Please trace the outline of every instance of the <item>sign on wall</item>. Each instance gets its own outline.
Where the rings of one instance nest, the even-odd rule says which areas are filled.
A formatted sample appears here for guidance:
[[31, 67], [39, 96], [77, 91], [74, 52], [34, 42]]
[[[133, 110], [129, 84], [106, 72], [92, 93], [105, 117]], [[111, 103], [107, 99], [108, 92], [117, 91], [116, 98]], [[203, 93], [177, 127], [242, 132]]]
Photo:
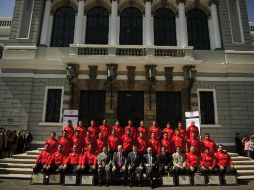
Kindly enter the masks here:
[[199, 132], [201, 132], [200, 129], [200, 122], [199, 111], [196, 111], [192, 112], [185, 112], [186, 126], [186, 130], [187, 130], [193, 120], [195, 122], [195, 126], [197, 126], [199, 130]]
[[79, 116], [78, 110], [64, 110], [63, 125], [63, 129], [66, 125], [67, 127], [67, 121], [70, 120], [71, 120], [74, 128], [76, 128], [78, 124], [78, 120]]

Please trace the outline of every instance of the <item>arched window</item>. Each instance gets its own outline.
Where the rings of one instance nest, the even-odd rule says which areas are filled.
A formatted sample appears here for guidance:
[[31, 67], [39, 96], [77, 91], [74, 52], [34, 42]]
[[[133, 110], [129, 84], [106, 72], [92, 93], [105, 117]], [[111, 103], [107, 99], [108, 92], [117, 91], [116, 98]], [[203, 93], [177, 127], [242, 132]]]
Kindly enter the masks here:
[[68, 47], [70, 43], [71, 44], [73, 43], [75, 24], [75, 10], [72, 8], [68, 6], [64, 6], [66, 7], [62, 7], [56, 10], [54, 14], [54, 18], [52, 34], [51, 39], [51, 46], [54, 47]]
[[3, 57], [3, 47], [0, 46], [0, 59], [4, 58]]
[[187, 14], [187, 18], [188, 36], [188, 42], [189, 46], [193, 46], [195, 48], [193, 49], [205, 50], [209, 50], [210, 48], [210, 43], [208, 25], [208, 20], [207, 16], [203, 11], [196, 9], [191, 9]]
[[108, 44], [109, 23], [109, 14], [106, 8], [99, 6], [97, 7], [95, 7], [90, 10], [87, 15], [86, 32], [86, 36], [85, 43], [88, 44]]
[[120, 15], [120, 44], [123, 45], [142, 45], [143, 43], [143, 18], [142, 14], [138, 9], [133, 7], [130, 7], [123, 10]]
[[170, 10], [166, 8], [160, 8], [154, 12], [154, 45], [163, 46], [176, 46], [176, 29], [175, 14]]

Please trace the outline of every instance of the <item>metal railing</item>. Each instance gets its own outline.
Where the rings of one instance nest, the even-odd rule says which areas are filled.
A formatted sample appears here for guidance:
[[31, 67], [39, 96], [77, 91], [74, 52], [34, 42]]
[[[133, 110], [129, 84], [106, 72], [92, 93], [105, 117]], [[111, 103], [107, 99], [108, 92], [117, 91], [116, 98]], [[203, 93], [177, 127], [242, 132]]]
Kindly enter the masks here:
[[0, 17], [0, 27], [10, 27], [12, 22], [12, 18], [8, 17]]

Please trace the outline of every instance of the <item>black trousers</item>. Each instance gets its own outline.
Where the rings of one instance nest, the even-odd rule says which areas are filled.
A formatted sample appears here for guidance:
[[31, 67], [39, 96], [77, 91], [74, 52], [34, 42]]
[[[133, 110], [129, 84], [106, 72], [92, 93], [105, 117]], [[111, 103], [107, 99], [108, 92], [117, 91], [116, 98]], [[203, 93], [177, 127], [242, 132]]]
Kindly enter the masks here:
[[68, 164], [66, 168], [66, 169], [63, 170], [64, 173], [72, 173], [76, 174], [80, 172], [78, 167], [80, 166], [78, 165]]
[[216, 167], [213, 167], [212, 170], [211, 170], [207, 168], [203, 169], [201, 166], [201, 173], [206, 174], [219, 174], [220, 172], [219, 173], [219, 169], [216, 165]]
[[106, 174], [106, 184], [108, 184], [109, 183], [110, 171], [111, 168], [106, 166], [99, 166], [98, 169], [98, 180], [100, 185], [102, 182], [103, 175]]
[[228, 166], [224, 166], [224, 170], [220, 171], [222, 170], [219, 169], [220, 174], [236, 174], [236, 170], [235, 169]]
[[90, 173], [95, 174], [96, 170], [93, 170], [92, 165], [85, 164], [85, 166], [81, 171], [81, 173], [85, 174], [89, 174]]
[[142, 177], [142, 170], [139, 166], [135, 165], [131, 166], [131, 168], [128, 168], [128, 175], [130, 179], [131, 184], [133, 181], [134, 174], [138, 174], [138, 182], [141, 183]]
[[33, 170], [34, 173], [38, 173], [42, 171], [45, 172], [47, 171], [43, 168], [44, 166], [44, 164], [40, 164], [42, 163], [38, 164], [37, 164], [35, 168]]

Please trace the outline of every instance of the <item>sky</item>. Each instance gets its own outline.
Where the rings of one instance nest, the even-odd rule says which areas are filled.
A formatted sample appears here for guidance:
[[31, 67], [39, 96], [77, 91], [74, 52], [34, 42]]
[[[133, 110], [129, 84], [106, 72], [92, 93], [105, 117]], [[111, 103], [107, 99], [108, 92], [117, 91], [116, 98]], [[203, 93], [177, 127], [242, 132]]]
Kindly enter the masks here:
[[[0, 0], [0, 17], [10, 17], [12, 16], [15, 2], [15, 0]], [[246, 0], [247, 2], [247, 6], [249, 18], [250, 21], [254, 21], [254, 0]]]

